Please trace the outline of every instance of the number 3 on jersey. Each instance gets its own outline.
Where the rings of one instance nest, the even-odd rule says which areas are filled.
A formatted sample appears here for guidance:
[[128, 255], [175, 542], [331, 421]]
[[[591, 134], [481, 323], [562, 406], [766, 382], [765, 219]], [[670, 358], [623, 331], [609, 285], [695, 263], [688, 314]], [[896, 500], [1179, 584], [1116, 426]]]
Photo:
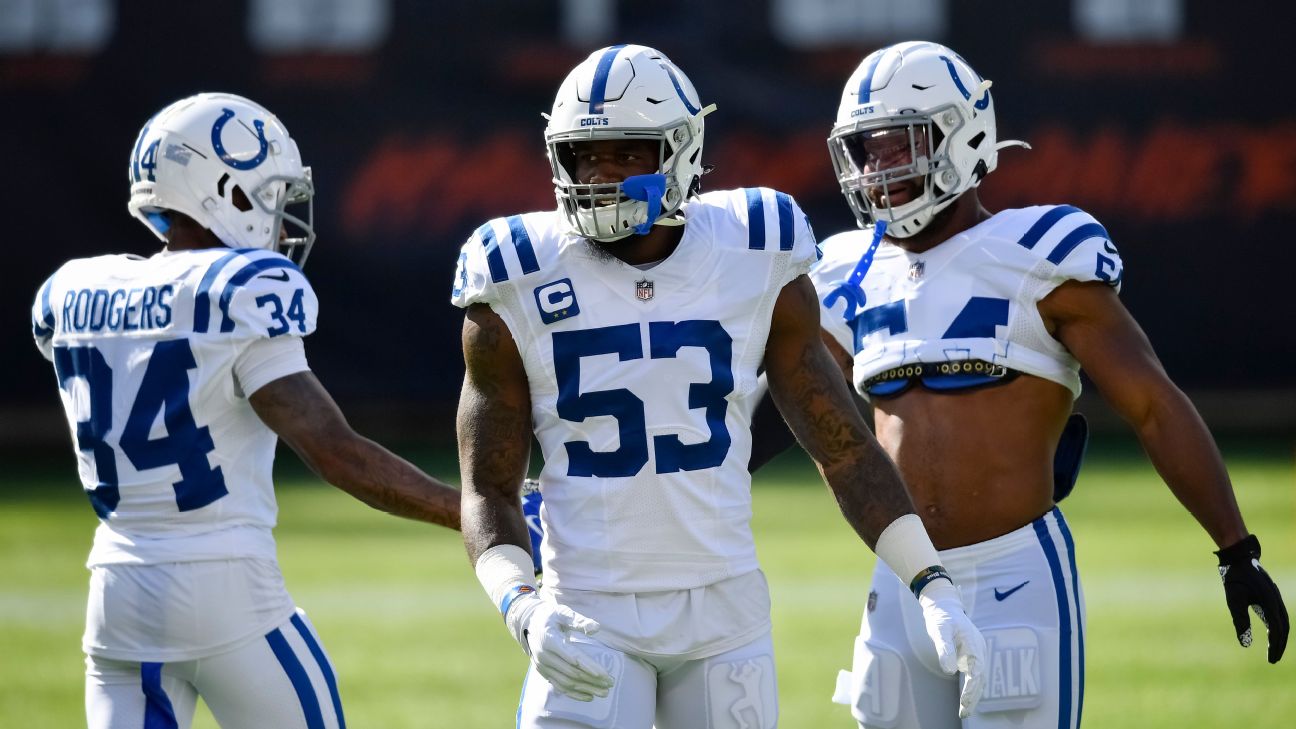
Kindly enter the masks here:
[[[154, 347], [126, 423], [118, 439], [118, 446], [138, 471], [177, 464], [182, 478], [173, 485], [179, 511], [195, 510], [209, 504], [228, 494], [221, 469], [209, 466], [207, 454], [215, 449], [209, 430], [196, 424], [189, 403], [189, 370], [198, 366], [187, 339], [158, 341]], [[77, 423], [77, 443], [81, 450], [90, 452], [94, 458], [99, 484], [87, 494], [97, 514], [106, 519], [120, 501], [115, 451], [106, 439], [112, 428], [113, 374], [102, 354], [91, 346], [55, 348], [55, 365], [60, 387], [71, 395], [73, 379], [84, 380], [88, 393], [88, 419]], [[167, 434], [157, 438], [149, 437], [160, 412]]]
[[[566, 421], [581, 422], [590, 417], [611, 415], [617, 419], [620, 447], [612, 452], [593, 451], [587, 441], [570, 441], [565, 444], [569, 462], [568, 475], [583, 477], [632, 477], [649, 461], [644, 402], [627, 388], [580, 393], [580, 368], [581, 358], [615, 353], [621, 362], [644, 357], [640, 324], [627, 324], [553, 334], [555, 372], [558, 382], [557, 414]], [[691, 320], [678, 322], [649, 322], [650, 359], [674, 358], [682, 347], [699, 347], [708, 353], [712, 374], [711, 382], [690, 384], [688, 396], [688, 409], [704, 409], [711, 438], [702, 443], [684, 444], [676, 434], [653, 436], [657, 473], [699, 470], [720, 466], [727, 455], [732, 441], [725, 422], [729, 395], [735, 387], [731, 365], [733, 340], [717, 320]]]

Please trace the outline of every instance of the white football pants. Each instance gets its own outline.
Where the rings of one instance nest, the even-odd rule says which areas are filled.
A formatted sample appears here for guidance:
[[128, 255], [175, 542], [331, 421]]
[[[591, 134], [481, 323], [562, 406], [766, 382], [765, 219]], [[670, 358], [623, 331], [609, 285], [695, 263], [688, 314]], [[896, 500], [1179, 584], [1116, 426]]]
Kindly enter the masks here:
[[188, 729], [192, 722], [197, 698], [201, 696], [222, 729], [346, 729], [333, 668], [305, 614], [299, 609], [291, 618], [262, 637], [255, 638], [230, 651], [198, 659], [165, 663], [133, 662], [87, 656], [86, 708], [88, 729]]
[[961, 721], [958, 716], [959, 677], [941, 673], [933, 644], [925, 632], [921, 609], [906, 585], [879, 559], [854, 655], [853, 671], [840, 673], [834, 701], [850, 705], [855, 720], [866, 729], [1076, 729], [1080, 725], [1083, 697], [1084, 647], [1084, 602], [1077, 574], [1072, 535], [1057, 507], [1037, 520], [1003, 536], [977, 544], [941, 551], [941, 560], [959, 586], [969, 616], [987, 640], [987, 686], [972, 717]]

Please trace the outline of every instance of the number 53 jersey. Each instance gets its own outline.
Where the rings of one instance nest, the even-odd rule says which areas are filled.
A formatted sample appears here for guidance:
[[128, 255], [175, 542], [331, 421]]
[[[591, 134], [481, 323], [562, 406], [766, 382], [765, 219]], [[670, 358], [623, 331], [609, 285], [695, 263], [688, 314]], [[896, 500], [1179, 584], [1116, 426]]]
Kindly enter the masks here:
[[493, 220], [479, 228], [462, 249], [452, 300], [458, 307], [484, 302], [508, 325], [523, 360], [530, 387], [533, 426], [543, 452], [542, 556], [546, 583], [554, 588], [627, 592], [691, 589], [750, 572], [758, 567], [750, 530], [750, 419], [774, 304], [783, 286], [805, 272], [816, 258], [816, 243], [805, 217], [789, 195], [761, 188], [706, 193], [684, 206], [686, 223], [680, 245], [667, 259], [643, 271], [597, 250], [594, 244], [570, 232], [559, 212], [541, 212]]
[[216, 249], [158, 253], [150, 258], [116, 254], [67, 262], [39, 288], [32, 312], [33, 333], [40, 351], [52, 362], [74, 442], [82, 482], [100, 522], [88, 565], [119, 563], [147, 564], [252, 557], [275, 559], [271, 532], [277, 512], [270, 473], [277, 437], [258, 418], [245, 397], [273, 379], [307, 369], [300, 338], [315, 330], [318, 300], [306, 279], [289, 259], [272, 251]]
[[[844, 313], [842, 300], [851, 296], [836, 296], [872, 242], [873, 230], [850, 231], [824, 240], [824, 256], [811, 273], [821, 301], [821, 324], [854, 358], [854, 381], [861, 394], [879, 396], [894, 394], [917, 378], [928, 388], [944, 391], [990, 383], [1008, 371], [1024, 372], [1055, 382], [1080, 395], [1079, 363], [1048, 333], [1036, 304], [1065, 281], [1104, 282], [1119, 291], [1123, 272], [1122, 260], [1104, 228], [1088, 214], [1074, 207], [1064, 205], [1005, 210], [922, 253], [912, 253], [890, 243], [881, 244], [860, 285], [865, 303]], [[938, 366], [955, 361], [975, 365], [947, 373]], [[982, 374], [993, 367], [997, 374]]]

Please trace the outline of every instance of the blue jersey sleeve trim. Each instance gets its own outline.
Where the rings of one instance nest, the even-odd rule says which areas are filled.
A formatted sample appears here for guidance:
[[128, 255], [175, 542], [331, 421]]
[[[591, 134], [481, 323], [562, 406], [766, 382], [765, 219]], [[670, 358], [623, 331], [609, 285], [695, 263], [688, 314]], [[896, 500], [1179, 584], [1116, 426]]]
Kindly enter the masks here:
[[1048, 256], [1047, 260], [1056, 265], [1060, 265], [1073, 250], [1084, 241], [1095, 237], [1107, 239], [1109, 234], [1101, 224], [1094, 222], [1080, 226], [1065, 236]]
[[486, 251], [488, 265], [492, 281], [498, 283], [508, 280], [508, 273], [501, 250], [492, 225], [488, 222], [477, 229], [476, 233]]
[[776, 200], [779, 226], [779, 247], [781, 251], [789, 251], [793, 250], [795, 239], [793, 228], [793, 207], [791, 198], [787, 193], [776, 192], [775, 196]]
[[524, 274], [530, 274], [539, 271], [539, 267], [530, 238], [524, 223], [520, 215], [514, 215], [507, 219], [513, 243]]
[[1074, 213], [1082, 212], [1077, 208], [1069, 205], [1061, 205], [1052, 209], [1039, 218], [1017, 243], [1027, 249], [1032, 249], [1053, 226], [1064, 217]]
[[237, 290], [242, 287], [255, 276], [264, 271], [278, 269], [291, 269], [300, 273], [300, 269], [288, 259], [281, 257], [258, 259], [248, 264], [229, 279], [220, 296], [219, 305], [222, 315], [222, 320], [219, 332], [226, 333], [234, 331], [236, 324], [229, 314], [230, 303]]
[[261, 249], [244, 248], [246, 249], [237, 249], [218, 259], [210, 266], [200, 281], [194, 301], [194, 313], [193, 332], [198, 333], [204, 333], [208, 330], [210, 315], [210, 291], [217, 277], [226, 266], [237, 257], [251, 253]]
[[749, 249], [758, 250], [763, 250], [766, 244], [765, 235], [764, 204], [760, 188], [744, 188], [747, 203], [749, 238]]

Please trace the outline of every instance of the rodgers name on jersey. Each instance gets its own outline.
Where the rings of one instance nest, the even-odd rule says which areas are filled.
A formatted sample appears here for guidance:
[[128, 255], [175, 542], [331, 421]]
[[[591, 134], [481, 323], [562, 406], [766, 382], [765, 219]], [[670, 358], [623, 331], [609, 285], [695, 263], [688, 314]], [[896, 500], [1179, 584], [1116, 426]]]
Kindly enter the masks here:
[[678, 248], [666, 259], [645, 271], [593, 250], [590, 243], [570, 231], [559, 212], [541, 212], [494, 220], [481, 227], [463, 246], [452, 298], [458, 306], [487, 303], [508, 325], [523, 360], [530, 385], [534, 427], [544, 455], [543, 559], [546, 583], [554, 587], [635, 592], [694, 588], [757, 569], [750, 531], [749, 420], [774, 303], [783, 286], [808, 270], [817, 249], [806, 218], [788, 194], [754, 188], [706, 193], [684, 207], [687, 222]]
[[[990, 383], [1015, 372], [1024, 372], [1056, 382], [1080, 395], [1079, 363], [1048, 333], [1037, 307], [1039, 301], [1065, 281], [1104, 282], [1119, 292], [1124, 266], [1106, 231], [1092, 216], [1075, 207], [1063, 205], [1006, 210], [920, 254], [889, 244], [881, 245], [861, 284], [866, 304], [848, 313], [831, 293], [845, 281], [870, 244], [873, 230], [852, 231], [831, 237], [823, 243], [824, 257], [811, 273], [823, 305], [821, 323], [854, 359], [854, 381], [861, 394], [879, 396], [895, 394], [917, 377], [931, 389], [954, 389]], [[967, 366], [940, 367], [946, 363], [962, 363]]]
[[114, 255], [69, 261], [40, 287], [32, 311], [33, 334], [41, 351], [53, 363], [75, 446], [82, 483], [101, 522], [89, 563], [178, 561], [216, 557], [275, 556], [270, 534], [277, 515], [269, 468], [277, 439], [248, 405], [243, 386], [259, 386], [275, 369], [265, 366], [240, 370], [239, 364], [252, 343], [283, 336], [304, 337], [316, 328], [317, 302], [309, 283], [293, 263], [278, 253], [256, 249], [231, 251], [223, 248], [158, 254], [149, 258]]

